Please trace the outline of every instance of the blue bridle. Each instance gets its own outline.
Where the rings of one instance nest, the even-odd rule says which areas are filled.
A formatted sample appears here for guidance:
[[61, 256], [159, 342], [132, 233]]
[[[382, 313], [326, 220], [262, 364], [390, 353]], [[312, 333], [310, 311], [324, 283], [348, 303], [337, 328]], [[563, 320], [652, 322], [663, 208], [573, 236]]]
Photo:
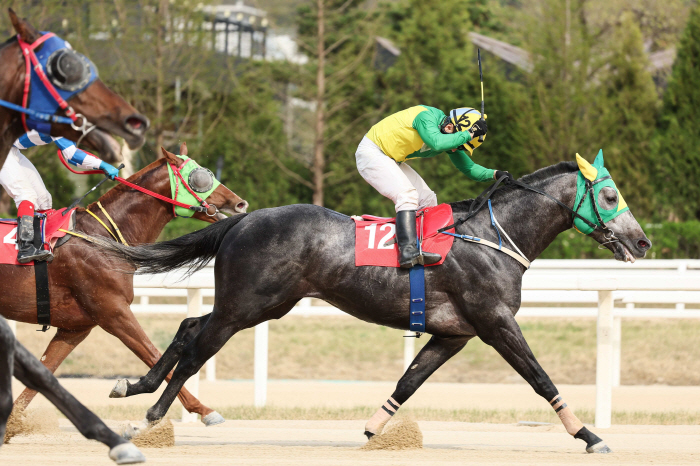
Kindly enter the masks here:
[[[26, 131], [34, 129], [43, 134], [50, 134], [51, 123], [70, 124], [73, 129], [82, 133], [81, 139], [90, 131], [95, 128], [83, 115], [77, 114], [67, 102], [73, 96], [83, 91], [98, 78], [98, 72], [94, 64], [86, 57], [73, 51], [69, 43], [49, 32], [44, 32], [42, 36], [31, 44], [25, 43], [19, 35], [18, 40], [26, 65], [22, 106], [0, 99], [0, 105], [22, 113], [22, 121]], [[59, 108], [63, 109], [67, 116], [55, 115]]]

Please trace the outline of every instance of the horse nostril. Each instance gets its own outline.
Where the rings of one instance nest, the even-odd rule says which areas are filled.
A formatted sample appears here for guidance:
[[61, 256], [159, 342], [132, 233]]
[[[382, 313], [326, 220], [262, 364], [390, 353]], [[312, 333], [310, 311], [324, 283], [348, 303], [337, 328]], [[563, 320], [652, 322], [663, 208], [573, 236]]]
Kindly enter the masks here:
[[637, 247], [641, 250], [647, 250], [651, 247], [651, 243], [648, 241], [644, 239], [637, 241]]
[[248, 202], [244, 201], [242, 201], [236, 205], [235, 210], [240, 213], [245, 213], [249, 205]]
[[135, 114], [126, 118], [124, 124], [127, 130], [133, 134], [140, 135], [144, 133], [149, 128], [150, 124], [149, 120], [144, 116], [139, 114]]

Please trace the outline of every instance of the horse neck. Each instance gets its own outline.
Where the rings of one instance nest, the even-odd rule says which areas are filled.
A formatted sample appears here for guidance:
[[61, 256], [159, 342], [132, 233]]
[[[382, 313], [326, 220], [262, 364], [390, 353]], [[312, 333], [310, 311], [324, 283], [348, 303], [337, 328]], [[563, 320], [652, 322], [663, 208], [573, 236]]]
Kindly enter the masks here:
[[[153, 243], [161, 233], [167, 223], [173, 219], [172, 205], [124, 185], [119, 185], [102, 196], [99, 201], [115, 222], [128, 244], [136, 244]], [[129, 181], [161, 195], [171, 198], [171, 192], [167, 164], [160, 161], [155, 163], [153, 169], [145, 169], [129, 178]], [[87, 207], [105, 221], [104, 216], [96, 202]], [[85, 214], [91, 224], [98, 224], [89, 214]], [[109, 234], [99, 225], [100, 235], [104, 236]]]
[[[554, 241], [559, 234], [573, 227], [573, 222], [571, 213], [553, 201], [539, 194], [519, 188], [515, 188], [492, 201], [494, 215], [503, 229], [529, 260], [534, 260]], [[576, 173], [568, 173], [539, 182], [535, 186], [571, 208], [574, 204], [576, 193]], [[495, 234], [490, 222], [488, 210], [486, 207], [478, 216], [481, 227], [478, 234], [487, 234], [488, 239]], [[504, 245], [509, 243], [503, 238]]]
[[[24, 65], [18, 43], [12, 43], [0, 48], [0, 61], [3, 65], [3, 69], [0, 72], [0, 99], [19, 105], [22, 105], [22, 99], [24, 71]], [[11, 148], [15, 140], [21, 136], [24, 132], [20, 113], [0, 106], [0, 160], [4, 160], [4, 158]]]

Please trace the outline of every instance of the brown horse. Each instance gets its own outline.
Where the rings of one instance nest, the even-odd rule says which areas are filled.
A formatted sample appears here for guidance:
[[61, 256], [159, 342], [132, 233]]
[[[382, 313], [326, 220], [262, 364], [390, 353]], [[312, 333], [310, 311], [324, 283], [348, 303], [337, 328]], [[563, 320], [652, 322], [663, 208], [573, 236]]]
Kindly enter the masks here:
[[[77, 112], [97, 127], [88, 133], [83, 140], [86, 146], [100, 153], [101, 157], [108, 162], [117, 162], [120, 158], [120, 147], [112, 135], [121, 136], [133, 150], [144, 144], [144, 135], [149, 125], [148, 119], [139, 113], [120, 96], [108, 88], [101, 80], [97, 79], [81, 92], [66, 101]], [[21, 106], [25, 81], [25, 60], [18, 42], [15, 37], [0, 45], [0, 99]], [[1, 168], [15, 140], [26, 132], [19, 112], [0, 107], [0, 166]], [[42, 34], [25, 19], [19, 19], [12, 9], [9, 9], [9, 15], [14, 28], [23, 41], [31, 44], [37, 40]], [[78, 141], [83, 134], [67, 124], [53, 123], [51, 127], [51, 135], [56, 137], [61, 136], [73, 141]]]
[[[130, 310], [130, 305], [134, 296], [132, 275], [119, 273], [107, 266], [95, 247], [80, 238], [73, 238], [55, 250], [55, 260], [48, 266], [51, 304], [51, 325], [59, 329], [40, 360], [53, 373], [75, 347], [84, 340], [95, 326], [99, 326], [119, 339], [150, 368], [157, 362], [161, 355], [149, 339]], [[124, 185], [117, 185], [98, 200], [120, 229], [126, 242], [131, 245], [154, 242], [168, 222], [174, 218], [172, 205]], [[5, 318], [27, 323], [37, 323], [34, 271], [31, 267], [0, 265], [0, 312]], [[164, 157], [146, 167], [127, 180], [163, 196], [172, 197], [167, 164], [172, 163], [180, 166], [184, 161], [163, 149]], [[247, 203], [222, 184], [206, 200], [220, 211], [235, 214], [243, 213], [249, 207]], [[223, 418], [183, 389], [178, 396], [188, 411], [200, 414], [204, 423], [208, 425], [223, 422]], [[84, 209], [77, 209], [75, 230], [98, 236], [110, 236], [104, 227]], [[26, 389], [15, 402], [16, 409], [24, 409], [35, 396], [35, 391]], [[192, 217], [210, 223], [227, 217], [218, 212], [214, 217], [198, 212]], [[87, 207], [109, 225], [109, 221], [94, 203]], [[183, 156], [188, 152], [184, 142], [180, 149]]]

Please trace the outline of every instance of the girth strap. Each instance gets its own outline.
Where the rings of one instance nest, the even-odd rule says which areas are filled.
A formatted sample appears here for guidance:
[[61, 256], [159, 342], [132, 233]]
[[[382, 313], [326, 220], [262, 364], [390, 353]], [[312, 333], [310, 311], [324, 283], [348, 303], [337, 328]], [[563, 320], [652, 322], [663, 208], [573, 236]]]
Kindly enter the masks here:
[[[34, 265], [36, 289], [37, 313], [37, 323], [42, 326], [41, 331], [46, 332], [50, 327], [50, 300], [48, 274], [48, 263], [45, 261], [35, 261]], [[36, 216], [33, 223], [34, 233], [34, 239], [33, 244], [36, 249], [44, 249], [41, 225], [41, 218]]]
[[416, 265], [409, 270], [410, 292], [410, 301], [409, 312], [410, 310], [409, 330], [418, 334], [425, 333], [425, 323], [426, 319], [425, 312], [426, 308], [425, 304], [425, 271], [423, 265]]

